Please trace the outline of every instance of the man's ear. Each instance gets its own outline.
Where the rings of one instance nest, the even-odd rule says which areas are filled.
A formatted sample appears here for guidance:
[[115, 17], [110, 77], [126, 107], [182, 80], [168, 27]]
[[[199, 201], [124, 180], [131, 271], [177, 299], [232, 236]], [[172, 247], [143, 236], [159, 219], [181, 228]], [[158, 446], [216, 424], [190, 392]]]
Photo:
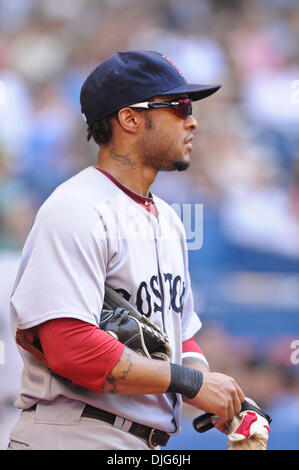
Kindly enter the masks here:
[[119, 124], [123, 129], [125, 131], [131, 133], [135, 133], [139, 130], [141, 122], [141, 115], [132, 109], [133, 108], [125, 107], [127, 108], [122, 108], [118, 113], [118, 120]]

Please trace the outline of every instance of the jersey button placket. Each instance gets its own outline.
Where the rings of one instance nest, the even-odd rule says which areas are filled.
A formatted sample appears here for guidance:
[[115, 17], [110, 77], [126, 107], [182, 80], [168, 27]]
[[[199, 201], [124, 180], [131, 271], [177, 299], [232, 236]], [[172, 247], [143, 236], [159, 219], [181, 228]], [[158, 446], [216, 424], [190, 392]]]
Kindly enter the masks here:
[[160, 250], [160, 242], [162, 235], [162, 230], [160, 222], [158, 220], [158, 222], [155, 229], [155, 241], [156, 249], [157, 265], [159, 284], [161, 293], [162, 303], [162, 310], [161, 317], [162, 315], [163, 332], [166, 333], [165, 316], [165, 297], [163, 279], [163, 274], [161, 271], [161, 265], [163, 266], [162, 254], [162, 250]]

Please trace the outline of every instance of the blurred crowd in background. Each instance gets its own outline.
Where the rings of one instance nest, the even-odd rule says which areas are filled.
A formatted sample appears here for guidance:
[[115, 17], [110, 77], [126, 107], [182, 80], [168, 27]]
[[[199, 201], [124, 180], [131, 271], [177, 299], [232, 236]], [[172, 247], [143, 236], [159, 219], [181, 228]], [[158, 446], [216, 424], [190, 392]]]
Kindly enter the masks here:
[[[5, 357], [0, 364], [0, 447], [5, 448], [9, 426], [17, 417], [13, 405], [17, 392], [21, 363], [10, 334], [9, 317], [9, 297], [18, 266], [21, 250], [39, 207], [56, 186], [82, 169], [96, 162], [97, 146], [86, 140], [86, 127], [80, 111], [79, 95], [82, 82], [95, 66], [118, 50], [134, 49], [155, 50], [168, 55], [184, 73], [190, 83], [222, 84], [222, 88], [213, 97], [194, 104], [194, 114], [199, 124], [192, 155], [192, 168], [186, 172], [159, 175], [151, 191], [170, 203], [203, 204], [203, 247], [199, 250], [189, 251], [190, 270], [197, 310], [204, 324], [199, 341], [210, 362], [211, 368], [234, 376], [249, 396], [256, 400], [273, 417], [272, 449], [299, 448], [299, 355], [290, 346], [299, 338], [299, 78], [299, 10], [296, 0], [150, 0], [0, 0], [0, 340], [5, 344]], [[191, 430], [197, 448], [224, 447], [213, 433], [202, 441]], [[180, 439], [171, 441], [182, 448], [190, 449], [189, 431], [182, 431]]]

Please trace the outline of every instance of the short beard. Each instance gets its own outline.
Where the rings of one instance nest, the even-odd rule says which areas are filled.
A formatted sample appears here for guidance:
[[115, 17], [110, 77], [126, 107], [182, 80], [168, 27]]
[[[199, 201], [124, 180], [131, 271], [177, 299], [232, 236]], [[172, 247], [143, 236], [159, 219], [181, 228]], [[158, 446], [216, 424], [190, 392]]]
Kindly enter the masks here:
[[169, 158], [169, 156], [177, 154], [178, 159], [181, 155], [171, 142], [173, 142], [168, 136], [168, 144], [162, 148], [159, 143], [163, 141], [164, 145], [167, 139], [154, 127], [149, 113], [145, 113], [145, 130], [147, 131], [139, 143], [141, 153], [143, 156], [143, 162], [150, 165], [157, 171], [184, 171], [188, 169], [191, 163], [192, 162], [181, 159], [174, 160]]
[[190, 161], [184, 161], [180, 160], [180, 161], [173, 162], [173, 169], [180, 172], [183, 171], [187, 170], [190, 167], [191, 163]]

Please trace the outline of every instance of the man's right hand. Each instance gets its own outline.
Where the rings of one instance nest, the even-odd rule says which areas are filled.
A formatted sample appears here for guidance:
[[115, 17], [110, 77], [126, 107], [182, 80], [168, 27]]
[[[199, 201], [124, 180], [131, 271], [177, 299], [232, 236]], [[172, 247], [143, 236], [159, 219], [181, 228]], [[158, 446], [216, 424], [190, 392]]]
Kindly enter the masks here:
[[232, 377], [220, 373], [212, 372], [203, 372], [203, 383], [197, 395], [192, 399], [187, 401], [192, 405], [202, 410], [213, 414], [219, 417], [218, 421], [215, 423], [215, 427], [222, 432], [227, 433], [227, 424], [232, 420], [233, 416], [238, 414], [241, 409], [241, 403], [245, 400], [245, 396], [242, 390]]

